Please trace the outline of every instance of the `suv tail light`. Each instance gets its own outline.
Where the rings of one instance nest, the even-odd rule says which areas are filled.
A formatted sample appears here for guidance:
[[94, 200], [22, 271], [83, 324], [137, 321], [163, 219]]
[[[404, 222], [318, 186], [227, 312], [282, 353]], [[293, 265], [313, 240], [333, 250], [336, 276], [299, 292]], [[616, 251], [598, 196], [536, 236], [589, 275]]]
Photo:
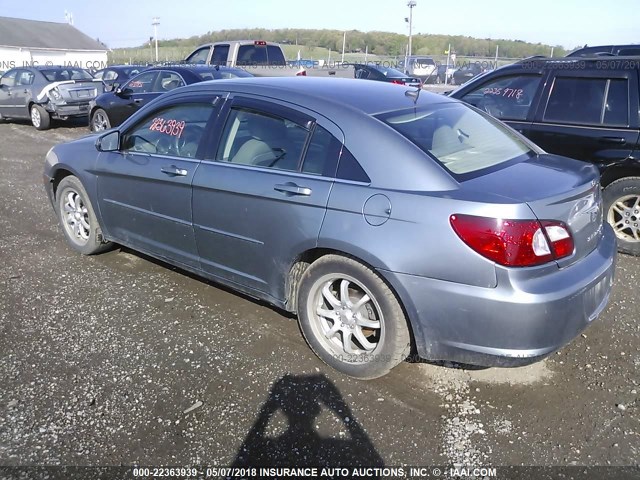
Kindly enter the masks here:
[[520, 220], [513, 220], [454, 214], [450, 218], [450, 222], [455, 232], [468, 246], [481, 255], [501, 265], [513, 267], [522, 267], [538, 265], [562, 258], [571, 255], [574, 249], [573, 239], [568, 229], [564, 223], [556, 221]]
[[305, 69], [303, 68], [297, 72], [296, 75], [297, 76], [307, 76], [307, 73]]

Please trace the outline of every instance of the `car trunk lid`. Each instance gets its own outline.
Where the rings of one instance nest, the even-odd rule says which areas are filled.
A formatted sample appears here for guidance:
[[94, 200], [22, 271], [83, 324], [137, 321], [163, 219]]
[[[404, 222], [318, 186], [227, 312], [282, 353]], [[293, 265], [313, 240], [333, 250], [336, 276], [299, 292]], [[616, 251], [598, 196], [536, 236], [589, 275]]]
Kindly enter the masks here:
[[44, 101], [51, 91], [56, 90], [63, 101], [67, 103], [86, 103], [95, 98], [103, 92], [103, 85], [101, 80], [71, 80], [51, 83], [44, 88], [36, 98], [40, 101]]
[[597, 247], [603, 232], [603, 208], [597, 169], [590, 164], [551, 155], [545, 154], [474, 179], [464, 182], [465, 187], [480, 191], [491, 191], [519, 202], [526, 203], [538, 220], [550, 220], [561, 221], [569, 228], [574, 244], [574, 254], [556, 261], [560, 267], [570, 265], [587, 255]]

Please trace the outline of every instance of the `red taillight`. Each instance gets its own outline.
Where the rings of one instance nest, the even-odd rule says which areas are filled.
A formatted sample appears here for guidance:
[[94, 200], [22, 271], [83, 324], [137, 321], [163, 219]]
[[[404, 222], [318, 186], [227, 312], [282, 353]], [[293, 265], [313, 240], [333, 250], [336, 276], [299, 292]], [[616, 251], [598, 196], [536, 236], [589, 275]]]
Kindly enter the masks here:
[[307, 76], [307, 73], [305, 69], [304, 68], [302, 69], [296, 73], [296, 76]]
[[538, 265], [573, 254], [574, 245], [572, 237], [568, 229], [562, 222], [550, 221], [500, 219], [465, 215], [451, 215], [450, 223], [457, 234], [468, 246], [481, 255], [501, 265], [515, 267], [520, 267]]
[[265, 41], [254, 41], [254, 45], [259, 46], [266, 46], [267, 44], [267, 42]]
[[400, 80], [392, 80], [391, 83], [393, 84], [404, 85], [404, 82]]

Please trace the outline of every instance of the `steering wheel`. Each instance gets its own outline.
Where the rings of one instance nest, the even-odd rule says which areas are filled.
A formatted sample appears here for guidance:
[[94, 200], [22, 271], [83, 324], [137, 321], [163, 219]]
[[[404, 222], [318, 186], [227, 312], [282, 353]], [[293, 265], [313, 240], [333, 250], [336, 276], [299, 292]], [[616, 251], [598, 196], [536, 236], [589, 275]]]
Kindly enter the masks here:
[[175, 147], [177, 155], [184, 157], [191, 158], [195, 157], [199, 145], [204, 133], [204, 128], [197, 125], [187, 125], [181, 135], [175, 137]]
[[500, 105], [496, 100], [496, 99], [490, 96], [485, 95], [477, 106], [494, 117], [499, 118], [503, 117], [503, 112]]

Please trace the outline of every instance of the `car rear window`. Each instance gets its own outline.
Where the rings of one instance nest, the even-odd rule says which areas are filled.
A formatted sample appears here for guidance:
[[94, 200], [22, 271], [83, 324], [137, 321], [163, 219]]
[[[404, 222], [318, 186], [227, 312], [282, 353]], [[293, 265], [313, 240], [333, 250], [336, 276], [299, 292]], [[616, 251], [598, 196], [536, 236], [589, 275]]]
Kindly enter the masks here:
[[442, 103], [419, 109], [406, 109], [376, 116], [404, 136], [430, 155], [455, 176], [475, 176], [481, 171], [502, 165], [533, 153], [529, 144], [523, 141], [513, 132], [496, 120], [464, 105], [456, 103], [446, 104]]
[[89, 73], [81, 69], [75, 68], [68, 68], [64, 69], [45, 69], [40, 72], [46, 77], [48, 81], [53, 82], [73, 80], [92, 80], [93, 78]]

